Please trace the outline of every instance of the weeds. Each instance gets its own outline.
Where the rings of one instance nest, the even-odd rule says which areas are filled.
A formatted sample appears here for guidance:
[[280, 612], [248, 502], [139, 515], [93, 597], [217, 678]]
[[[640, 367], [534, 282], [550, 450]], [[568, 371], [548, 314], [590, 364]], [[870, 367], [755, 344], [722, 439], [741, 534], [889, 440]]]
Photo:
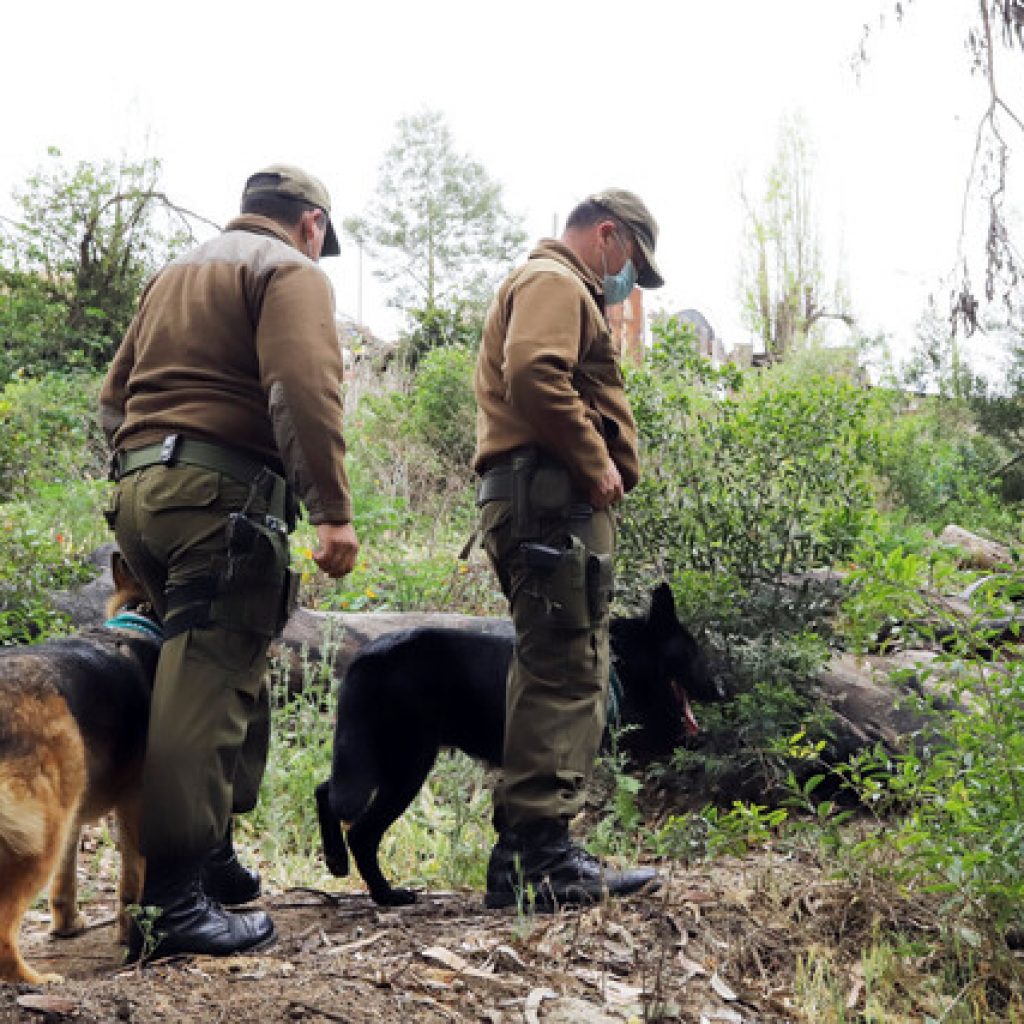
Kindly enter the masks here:
[[131, 904], [126, 909], [133, 922], [133, 926], [138, 929], [142, 937], [140, 952], [137, 962], [139, 971], [156, 951], [165, 934], [156, 928], [156, 922], [160, 914], [160, 908], [156, 906], [141, 906], [137, 904]]

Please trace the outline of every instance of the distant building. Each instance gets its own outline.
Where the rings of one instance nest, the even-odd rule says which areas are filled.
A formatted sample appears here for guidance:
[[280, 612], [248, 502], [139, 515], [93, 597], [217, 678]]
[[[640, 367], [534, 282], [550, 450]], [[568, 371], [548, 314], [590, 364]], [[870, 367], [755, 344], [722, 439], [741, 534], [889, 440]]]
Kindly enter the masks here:
[[717, 335], [712, 325], [699, 310], [688, 308], [673, 314], [674, 318], [679, 321], [690, 325], [694, 330], [698, 344], [698, 352], [711, 361], [713, 365], [720, 366], [727, 360], [722, 342]]
[[635, 287], [625, 301], [617, 305], [607, 307], [606, 316], [613, 340], [617, 343], [621, 357], [638, 365], [643, 362], [644, 344], [644, 316], [642, 291], [639, 287]]
[[390, 360], [397, 348], [397, 343], [388, 342], [378, 337], [366, 326], [360, 323], [350, 316], [339, 313], [335, 317], [335, 323], [344, 360], [346, 371], [355, 371], [361, 368], [376, 365], [381, 368]]

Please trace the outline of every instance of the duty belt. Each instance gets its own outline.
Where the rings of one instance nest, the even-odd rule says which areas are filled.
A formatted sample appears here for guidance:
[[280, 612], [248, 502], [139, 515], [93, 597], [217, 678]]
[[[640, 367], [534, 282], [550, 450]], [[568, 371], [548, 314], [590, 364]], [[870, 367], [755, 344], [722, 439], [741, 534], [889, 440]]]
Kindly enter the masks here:
[[291, 523], [287, 481], [262, 463], [238, 451], [214, 444], [171, 433], [162, 442], [138, 448], [116, 451], [111, 458], [110, 479], [117, 481], [134, 472], [153, 465], [165, 465], [186, 464], [224, 474], [239, 482], [254, 487], [266, 498], [268, 505], [268, 516]]
[[[495, 500], [511, 501], [513, 496], [512, 469], [510, 464], [504, 463], [493, 467], [482, 475], [478, 484], [476, 503], [478, 507]], [[569, 507], [568, 512], [571, 517], [575, 517], [593, 512], [593, 506], [580, 495], [579, 500], [573, 502]]]

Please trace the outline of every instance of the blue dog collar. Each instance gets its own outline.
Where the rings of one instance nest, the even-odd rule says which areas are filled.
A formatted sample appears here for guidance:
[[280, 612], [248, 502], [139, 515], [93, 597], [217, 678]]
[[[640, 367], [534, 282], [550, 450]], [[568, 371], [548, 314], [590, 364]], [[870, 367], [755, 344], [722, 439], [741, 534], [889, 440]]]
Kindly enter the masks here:
[[131, 612], [121, 612], [116, 616], [107, 620], [103, 625], [107, 628], [132, 630], [143, 634], [159, 642], [163, 641], [164, 634], [162, 628], [147, 617]]

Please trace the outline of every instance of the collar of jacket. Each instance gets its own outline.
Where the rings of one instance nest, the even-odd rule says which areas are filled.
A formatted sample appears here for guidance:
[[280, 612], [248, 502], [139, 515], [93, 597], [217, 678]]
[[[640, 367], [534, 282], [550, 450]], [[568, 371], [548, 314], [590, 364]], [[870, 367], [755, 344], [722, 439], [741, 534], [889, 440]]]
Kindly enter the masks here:
[[243, 231], [273, 237], [293, 248], [297, 248], [294, 241], [285, 229], [275, 221], [262, 215], [243, 214], [229, 221], [223, 231]]
[[566, 244], [559, 240], [551, 238], [546, 238], [540, 240], [529, 255], [529, 259], [540, 258], [553, 259], [563, 264], [573, 271], [582, 281], [603, 308], [603, 289], [601, 280], [580, 259]]

